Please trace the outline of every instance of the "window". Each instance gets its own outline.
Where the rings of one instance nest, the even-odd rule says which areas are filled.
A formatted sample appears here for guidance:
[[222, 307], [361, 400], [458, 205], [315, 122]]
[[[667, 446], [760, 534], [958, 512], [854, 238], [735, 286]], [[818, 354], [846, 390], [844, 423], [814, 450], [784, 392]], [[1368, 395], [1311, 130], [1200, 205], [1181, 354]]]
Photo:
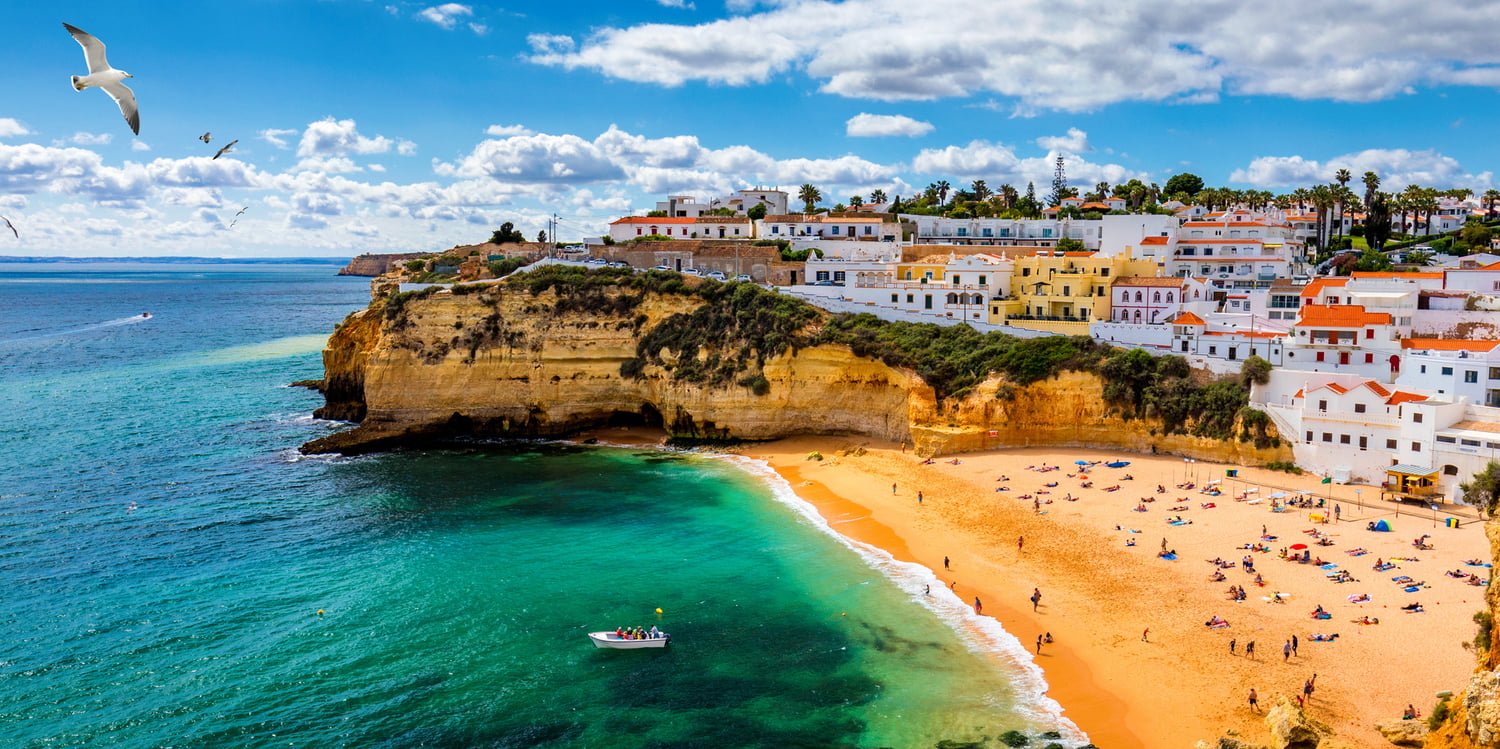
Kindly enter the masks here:
[[1373, 363], [1374, 359], [1374, 355], [1371, 353], [1366, 353], [1364, 358], [1365, 363]]
[[924, 309], [933, 309], [933, 304], [932, 300], [933, 298], [931, 294], [926, 294], [928, 295], [924, 295]]
[[1466, 439], [1461, 439], [1459, 443], [1465, 446], [1478, 447], [1480, 444], [1478, 440]]
[[1305, 442], [1312, 442], [1314, 439], [1314, 434], [1311, 430], [1306, 432], [1306, 437]]
[[987, 275], [979, 275], [978, 280], [978, 285], [983, 286], [987, 285]]
[[1062, 296], [1071, 296], [1070, 286], [1065, 285], [1063, 287]]
[[1464, 383], [1477, 383], [1478, 379], [1478, 370], [1466, 370], [1464, 374]]
[[1354, 406], [1354, 413], [1366, 413], [1366, 404], [1362, 403], [1355, 403]]
[[1110, 269], [1106, 267], [1107, 268], [1101, 268], [1099, 272], [1102, 277], [1108, 277], [1110, 273]]
[[873, 235], [873, 227], [868, 225], [863, 228], [865, 229], [864, 234], [867, 235]]
[[1427, 367], [1425, 364], [1421, 365], [1420, 366], [1420, 373], [1425, 374], [1427, 371]]
[[1386, 439], [1386, 449], [1393, 450], [1397, 449], [1397, 439]]
[[1367, 447], [1368, 440], [1367, 436], [1360, 436], [1358, 440], [1358, 446], [1360, 450], [1364, 450], [1368, 448]]
[[1458, 475], [1458, 468], [1455, 466], [1450, 464], [1444, 466], [1443, 471], [1444, 475], [1453, 476]]
[[1129, 303], [1129, 291], [1122, 291], [1121, 303]]
[[1454, 371], [1452, 367], [1445, 367], [1447, 366], [1441, 368], [1440, 374], [1446, 376], [1451, 376]]
[[1321, 351], [1317, 351], [1315, 357], [1316, 361], [1321, 362], [1325, 361], [1325, 352]]
[[1134, 301], [1138, 303], [1143, 302], [1143, 295], [1141, 291], [1135, 292], [1135, 297]]
[[1442, 435], [1436, 437], [1436, 441], [1441, 443], [1452, 444], [1456, 443], [1456, 438], [1451, 436], [1440, 436]]
[[1153, 303], [1160, 303], [1162, 300], [1162, 296], [1160, 291], [1154, 292]]
[[1365, 328], [1365, 339], [1373, 339], [1374, 332], [1373, 328]]
[[1500, 367], [1490, 367], [1489, 370], [1488, 379], [1494, 380], [1496, 379], [1500, 379]]
[[898, 294], [892, 294], [891, 297], [891, 302], [893, 303], [897, 303], [898, 301]]
[[906, 294], [906, 303], [910, 304], [914, 302], [914, 294]]
[[1421, 443], [1419, 442], [1415, 441], [1411, 443], [1411, 452], [1421, 452]]
[[1029, 276], [1031, 273], [1031, 269], [1029, 268], [1024, 268], [1023, 267], [1022, 272], [1023, 277]]
[[1318, 411], [1327, 411], [1327, 400], [1320, 400], [1318, 403]]
[[1216, 356], [1217, 354], [1216, 350], [1216, 346], [1209, 346], [1209, 356]]
[[1322, 441], [1326, 443], [1332, 443], [1332, 437], [1331, 433], [1322, 433]]
[[1412, 417], [1412, 421], [1415, 423], [1423, 423], [1423, 414], [1420, 412], [1413, 412]]
[[1347, 445], [1351, 443], [1350, 435], [1346, 434], [1342, 434], [1340, 437], [1340, 444]]

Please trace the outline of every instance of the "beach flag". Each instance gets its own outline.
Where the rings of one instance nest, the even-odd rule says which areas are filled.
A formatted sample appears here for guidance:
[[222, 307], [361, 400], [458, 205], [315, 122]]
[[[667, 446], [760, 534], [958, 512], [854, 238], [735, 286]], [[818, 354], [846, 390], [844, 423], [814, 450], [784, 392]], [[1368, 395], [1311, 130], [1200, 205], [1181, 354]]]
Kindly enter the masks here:
[[1320, 483], [1323, 484], [1330, 484], [1331, 482], [1331, 476], [1327, 476], [1329, 477], [1324, 477]]

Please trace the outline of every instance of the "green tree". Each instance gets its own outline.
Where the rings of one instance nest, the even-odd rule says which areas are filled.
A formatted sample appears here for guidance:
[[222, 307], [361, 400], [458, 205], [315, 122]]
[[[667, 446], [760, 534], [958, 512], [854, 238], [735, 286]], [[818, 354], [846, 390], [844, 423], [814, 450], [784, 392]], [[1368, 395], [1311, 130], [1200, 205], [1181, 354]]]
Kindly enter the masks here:
[[767, 208], [765, 203], [758, 203], [747, 210], [746, 214], [749, 219], [756, 221], [764, 219], [767, 214]]
[[1494, 516], [1500, 499], [1500, 462], [1491, 460], [1483, 471], [1476, 473], [1470, 481], [1460, 484], [1463, 501], [1467, 504], [1479, 508], [1488, 516]]
[[1366, 171], [1363, 175], [1362, 179], [1365, 189], [1364, 203], [1367, 207], [1373, 202], [1380, 183], [1380, 178], [1374, 171]]
[[814, 186], [810, 184], [803, 184], [799, 189], [798, 198], [804, 202], [805, 206], [805, 213], [812, 213], [817, 203], [823, 199], [821, 192]]
[[1243, 362], [1241, 370], [1241, 376], [1242, 384], [1247, 388], [1252, 384], [1266, 384], [1269, 380], [1270, 373], [1273, 367], [1269, 361], [1257, 355], [1252, 355]]
[[512, 222], [504, 222], [499, 229], [493, 232], [489, 242], [495, 244], [518, 243], [526, 241], [524, 236], [520, 232], [516, 230]]
[[1420, 250], [1413, 250], [1405, 253], [1405, 262], [1412, 265], [1423, 266], [1429, 265], [1434, 257], [1434, 253]]
[[854, 195], [849, 198], [848, 202], [849, 206], [857, 209], [864, 204], [864, 198], [858, 195]]
[[882, 204], [887, 202], [887, 195], [883, 189], [877, 189], [872, 191], [870, 197], [870, 202], [874, 204]]
[[939, 205], [946, 203], [946, 199], [951, 187], [948, 181], [944, 180], [939, 180], [934, 186], [936, 192]]
[[1064, 237], [1059, 239], [1056, 245], [1056, 250], [1060, 252], [1081, 252], [1087, 249], [1083, 242], [1069, 237]]
[[1192, 197], [1196, 195], [1203, 190], [1204, 184], [1202, 178], [1190, 173], [1180, 173], [1169, 178], [1163, 190], [1168, 194], [1184, 193]]
[[1391, 234], [1391, 208], [1388, 201], [1389, 196], [1385, 193], [1374, 191], [1366, 203], [1366, 217], [1364, 225], [1364, 235], [1369, 246], [1378, 249], [1383, 247]]
[[973, 195], [973, 199], [977, 201], [987, 201], [992, 194], [992, 192], [983, 179], [979, 179], [974, 181], [971, 185], [971, 191]]
[[1353, 269], [1362, 272], [1382, 272], [1392, 270], [1393, 266], [1389, 258], [1380, 251], [1372, 247], [1365, 250], [1360, 256]]
[[547, 243], [547, 232], [544, 230], [540, 230], [538, 234], [536, 242], [541, 243]]
[[1460, 232], [1461, 239], [1472, 249], [1477, 252], [1488, 251], [1492, 235], [1491, 228], [1478, 221], [1469, 221]]
[[663, 210], [651, 210], [645, 215], [648, 217], [668, 217], [667, 211]]

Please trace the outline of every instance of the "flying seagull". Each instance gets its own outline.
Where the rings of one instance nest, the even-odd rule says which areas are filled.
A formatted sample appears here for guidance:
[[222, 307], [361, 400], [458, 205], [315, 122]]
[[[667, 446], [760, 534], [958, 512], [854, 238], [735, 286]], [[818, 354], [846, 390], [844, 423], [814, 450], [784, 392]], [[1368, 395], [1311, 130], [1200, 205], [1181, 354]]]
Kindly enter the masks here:
[[206, 132], [201, 136], [199, 136], [199, 140], [207, 144], [212, 140], [211, 132]]
[[219, 149], [217, 153], [211, 158], [216, 159], [225, 154], [231, 152], [233, 146], [239, 142], [235, 140]]
[[139, 113], [134, 92], [120, 81], [133, 76], [123, 71], [112, 68], [106, 60], [105, 45], [93, 36], [71, 25], [64, 23], [65, 28], [84, 49], [89, 69], [89, 75], [71, 77], [73, 87], [79, 92], [88, 87], [99, 87], [114, 99], [134, 134], [139, 135]]
[[19, 233], [9, 219], [0, 214], [0, 220], [4, 221], [6, 226], [15, 234], [16, 238], [19, 238]]
[[235, 218], [244, 214], [248, 210], [248, 206], [244, 206], [235, 214]]

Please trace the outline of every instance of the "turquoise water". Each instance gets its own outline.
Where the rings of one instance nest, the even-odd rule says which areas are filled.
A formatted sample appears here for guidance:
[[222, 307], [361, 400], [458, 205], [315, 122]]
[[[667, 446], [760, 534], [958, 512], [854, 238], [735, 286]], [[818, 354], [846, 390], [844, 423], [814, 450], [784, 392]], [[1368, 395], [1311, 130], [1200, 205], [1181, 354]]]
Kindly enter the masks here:
[[[0, 481], [0, 623], [0, 746], [219, 747], [303, 746], [588, 747], [932, 746], [937, 740], [1061, 728], [1019, 646], [1001, 631], [975, 623], [958, 600], [919, 594], [929, 574], [845, 545], [822, 529], [782, 488], [724, 459], [674, 453], [547, 444], [491, 445], [344, 459], [303, 459], [294, 447], [342, 426], [306, 417], [321, 399], [285, 383], [321, 376], [318, 352], [334, 323], [367, 301], [368, 280], [333, 277], [333, 266], [120, 266], [0, 265], [0, 438], [8, 457]], [[597, 651], [584, 633], [631, 624], [658, 625], [675, 637], [664, 651]]]

